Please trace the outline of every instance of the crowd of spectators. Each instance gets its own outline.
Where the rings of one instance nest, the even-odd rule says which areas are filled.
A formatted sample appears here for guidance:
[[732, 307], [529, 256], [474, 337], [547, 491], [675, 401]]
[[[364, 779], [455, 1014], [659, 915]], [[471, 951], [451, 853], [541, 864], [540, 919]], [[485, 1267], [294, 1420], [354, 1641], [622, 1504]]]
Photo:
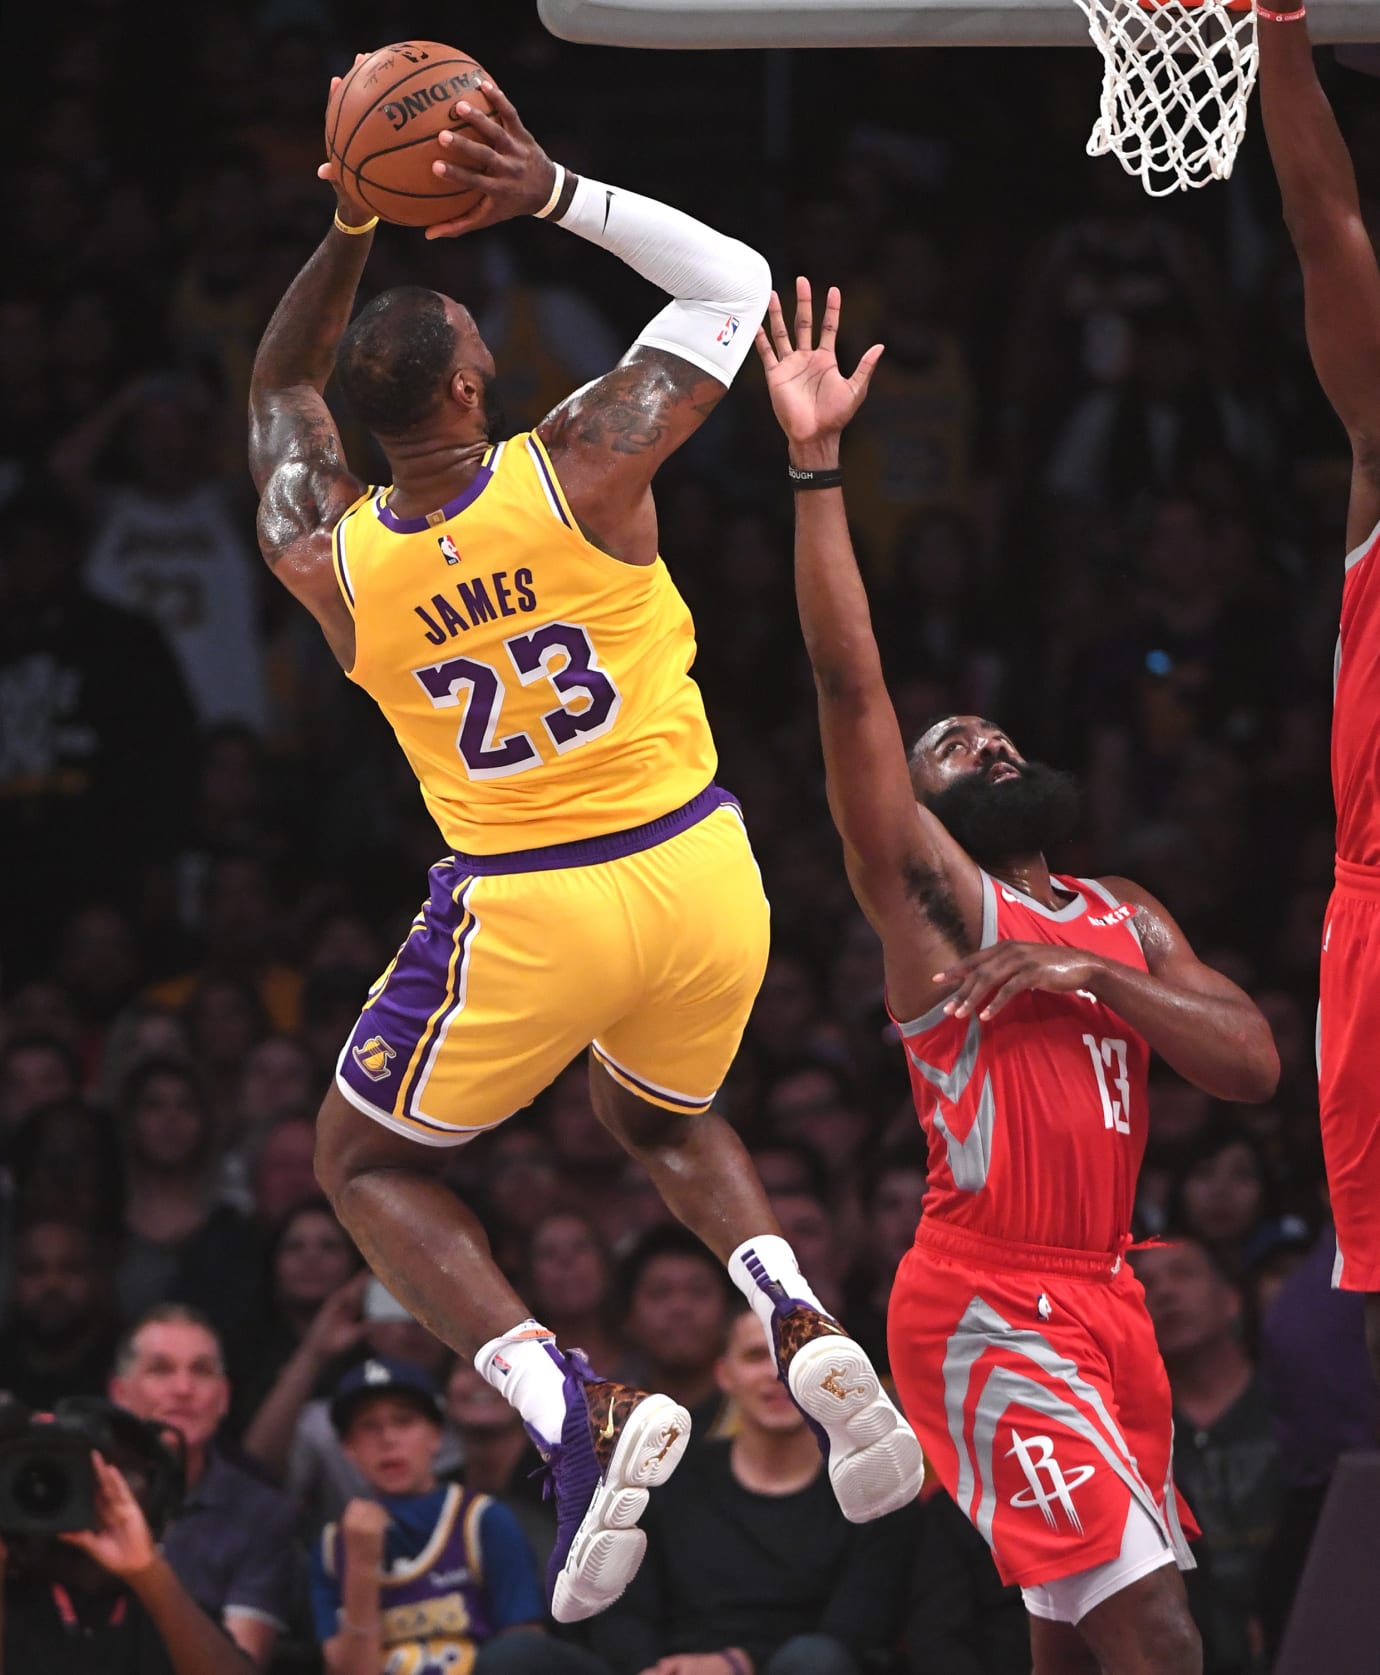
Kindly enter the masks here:
[[[407, 1490], [434, 1520], [454, 1484], [505, 1509], [492, 1550], [540, 1568], [553, 1535], [515, 1415], [371, 1281], [312, 1178], [313, 1114], [362, 998], [407, 926], [440, 843], [389, 732], [257, 559], [243, 425], [249, 366], [268, 312], [329, 221], [329, 194], [314, 177], [328, 75], [383, 39], [455, 35], [461, 15], [430, 0], [224, 0], [131, 23], [116, 0], [7, 15], [6, 34], [30, 74], [11, 168], [11, 256], [0, 284], [0, 1386], [34, 1408], [105, 1393], [186, 1435], [188, 1494], [164, 1546], [186, 1589], [260, 1665], [311, 1670], [331, 1586], [322, 1535], [406, 1566], [423, 1525], [369, 1511], [392, 1493], [340, 1414], [341, 1383], [428, 1410]], [[1087, 814], [1059, 869], [1132, 875], [1166, 902], [1204, 957], [1248, 988], [1274, 1026], [1284, 1071], [1274, 1102], [1237, 1110], [1155, 1070], [1138, 1230], [1180, 1241], [1137, 1258], [1176, 1394], [1180, 1482], [1205, 1531], [1194, 1595], [1211, 1675], [1264, 1675], [1337, 1457], [1377, 1433], [1356, 1298], [1334, 1296], [1312, 1060], [1317, 955], [1333, 857], [1327, 738], [1349, 456], [1307, 363], [1298, 277], [1257, 133], [1228, 185], [1153, 205], [1112, 163], [1082, 157], [1097, 86], [1088, 52], [629, 54], [559, 44], [524, 5], [464, 14], [462, 42], [497, 75], [547, 149], [572, 167], [662, 197], [761, 247], [777, 277], [843, 285], [851, 352], [880, 339], [888, 349], [845, 451], [849, 506], [898, 709], [908, 730], [944, 709], [991, 714], [1026, 751], [1082, 773]], [[691, 1407], [706, 1458], [658, 1503], [647, 1570], [617, 1612], [561, 1646], [576, 1669], [697, 1675], [742, 1668], [1010, 1675], [1028, 1668], [1020, 1606], [942, 1493], [887, 1530], [883, 1554], [832, 1520], [811, 1453], [764, 1374], [724, 1277], [594, 1119], [579, 1063], [513, 1123], [454, 1153], [451, 1174], [537, 1315], [611, 1374], [643, 1379]], [[698, 621], [700, 684], [773, 901], [773, 958], [722, 1104], [747, 1139], [805, 1273], [882, 1364], [889, 1279], [919, 1217], [926, 1168], [902, 1057], [886, 1021], [877, 941], [852, 904], [823, 794], [812, 693], [794, 616], [784, 451], [754, 366], [659, 482], [662, 549]], [[453, 243], [382, 230], [364, 284], [426, 283], [466, 301], [496, 356], [510, 416], [525, 425], [612, 362], [660, 302], [614, 260], [546, 226], [520, 224]], [[1330, 72], [1364, 185], [1380, 180], [1380, 107], [1363, 77]], [[541, 1626], [533, 1579], [509, 1578], [478, 1614], [497, 1640]], [[342, 410], [350, 456], [367, 477], [379, 463]]]

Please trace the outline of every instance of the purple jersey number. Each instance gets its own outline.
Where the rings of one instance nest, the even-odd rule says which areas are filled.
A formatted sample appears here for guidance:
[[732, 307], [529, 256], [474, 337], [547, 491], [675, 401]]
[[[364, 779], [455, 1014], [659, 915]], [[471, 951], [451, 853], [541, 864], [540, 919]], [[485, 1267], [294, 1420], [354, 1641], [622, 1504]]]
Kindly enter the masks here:
[[[522, 685], [544, 678], [550, 681], [562, 703], [540, 719], [558, 755], [604, 734], [613, 725], [621, 705], [621, 695], [600, 665], [585, 630], [577, 626], [555, 622], [503, 642]], [[504, 687], [496, 671], [489, 664], [461, 657], [412, 671], [436, 708], [461, 706], [463, 692], [469, 693], [456, 747], [471, 780], [486, 780], [519, 774], [539, 764], [542, 758], [530, 737], [521, 732], [497, 739]], [[569, 700], [582, 701], [580, 708], [567, 708]]]
[[[553, 623], [506, 641], [505, 646], [523, 685], [545, 676], [561, 698], [561, 706], [541, 716], [542, 724], [559, 754], [604, 734], [615, 723], [622, 697], [600, 666], [585, 629], [566, 623]], [[568, 707], [569, 699], [585, 700], [579, 709]], [[563, 658], [553, 670], [550, 662]]]

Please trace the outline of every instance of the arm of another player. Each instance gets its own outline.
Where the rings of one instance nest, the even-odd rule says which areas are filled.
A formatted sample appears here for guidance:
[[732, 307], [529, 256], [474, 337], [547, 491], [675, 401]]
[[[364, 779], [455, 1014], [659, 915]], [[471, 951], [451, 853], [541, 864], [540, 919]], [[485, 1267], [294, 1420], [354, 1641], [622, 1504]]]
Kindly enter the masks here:
[[619, 366], [569, 397], [537, 429], [552, 456], [567, 498], [590, 539], [615, 556], [638, 564], [653, 561], [657, 538], [649, 488], [657, 468], [704, 422], [743, 365], [770, 289], [770, 269], [760, 253], [668, 206], [640, 195], [576, 176], [551, 163], [500, 89], [487, 81], [482, 87], [494, 110], [490, 117], [460, 102], [469, 133], [439, 136], [454, 162], [435, 164], [437, 174], [486, 196], [468, 216], [428, 229], [428, 236], [462, 234], [519, 214], [536, 214], [611, 252], [675, 299], [647, 325]]
[[316, 617], [337, 657], [348, 670], [354, 654], [353, 623], [333, 574], [330, 536], [337, 521], [364, 489], [345, 463], [339, 433], [323, 397], [373, 240], [372, 230], [346, 233], [339, 226], [369, 228], [370, 217], [347, 194], [333, 162], [317, 171], [336, 188], [337, 216], [319, 247], [289, 287], [270, 320], [257, 350], [251, 381], [249, 421], [249, 465], [259, 497], [258, 533], [261, 552], [278, 578]]
[[1137, 904], [1135, 923], [1146, 957], [1148, 972], [1077, 948], [1005, 940], [955, 963], [933, 977], [934, 985], [957, 985], [944, 1010], [962, 1018], [977, 1010], [983, 1021], [992, 1017], [1015, 995], [1032, 990], [1091, 993], [1122, 1017], [1178, 1074], [1218, 1099], [1255, 1104], [1273, 1097], [1281, 1068], [1269, 1024], [1252, 1000], [1231, 980], [1200, 961], [1168, 910], [1143, 888], [1122, 878], [1103, 881], [1120, 900]]
[[1320, 383], [1351, 437], [1354, 465], [1347, 537], [1349, 549], [1363, 541], [1380, 520], [1380, 270], [1362, 217], [1353, 164], [1317, 76], [1305, 20], [1287, 23], [1259, 20], [1261, 102], [1266, 135], [1281, 193], [1285, 217], [1304, 275], [1307, 338]]
[[[900, 728], [886, 685], [864, 584], [854, 555], [841, 487], [798, 489], [795, 498], [795, 576], [798, 610], [816, 687], [829, 807], [842, 839], [854, 894], [885, 945], [889, 1000], [900, 1016], [914, 1016], [933, 1004], [927, 978], [934, 962], [976, 942], [981, 918], [981, 877], [973, 863], [916, 800]], [[788, 439], [791, 466], [801, 470], [837, 470], [841, 432], [863, 401], [882, 346], [869, 348], [851, 378], [843, 377], [834, 354], [841, 302], [837, 287], [828, 292], [818, 347], [814, 348], [810, 284], [798, 279], [794, 346], [775, 293], [756, 341], [776, 416]]]

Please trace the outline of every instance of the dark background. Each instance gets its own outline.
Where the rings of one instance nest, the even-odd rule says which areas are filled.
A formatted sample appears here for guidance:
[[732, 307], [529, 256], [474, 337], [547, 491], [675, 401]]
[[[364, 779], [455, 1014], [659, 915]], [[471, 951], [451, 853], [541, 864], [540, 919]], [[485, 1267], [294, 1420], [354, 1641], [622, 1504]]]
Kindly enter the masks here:
[[[266, 1119], [244, 1066], [266, 1038], [301, 1042], [315, 1098], [363, 994], [411, 918], [439, 843], [392, 737], [257, 559], [244, 450], [247, 373], [267, 314], [328, 223], [330, 194], [314, 177], [328, 76], [386, 39], [453, 38], [498, 77], [548, 152], [576, 169], [667, 200], [764, 249], [783, 288], [797, 271], [844, 288], [847, 358], [879, 338], [889, 351], [845, 451], [851, 515], [898, 708], [908, 729], [944, 708], [991, 714], [1032, 754], [1081, 773], [1087, 814], [1062, 870], [1131, 874], [1168, 902], [1202, 955], [1252, 991], [1275, 1024], [1285, 1073], [1270, 1105], [1237, 1111], [1155, 1074], [1142, 1230], [1187, 1219], [1240, 1279], [1252, 1343], [1275, 1281], [1326, 1227], [1312, 1057], [1317, 952], [1333, 857], [1327, 728], [1349, 462], [1344, 436], [1318, 393], [1303, 344], [1300, 283], [1255, 123], [1231, 183], [1152, 205], [1113, 162], [1083, 156], [1099, 79], [1094, 53], [1038, 50], [652, 54], [571, 46], [547, 36], [526, 4], [478, 9], [311, 0], [173, 8], [79, 1], [6, 7], [6, 257], [0, 283], [0, 918], [6, 1057], [37, 1033], [77, 1055], [76, 1087], [0, 1079], [15, 1227], [44, 1102], [74, 1094], [126, 1136], [121, 1087], [150, 1040], [191, 1060], [204, 1091], [203, 1192], [259, 1219], [249, 1174]], [[811, 685], [793, 610], [784, 450], [752, 363], [730, 399], [660, 479], [661, 547], [698, 620], [701, 680], [729, 785], [742, 799], [774, 909], [773, 964], [723, 1103], [755, 1146], [785, 1137], [823, 1152], [838, 1263], [852, 1294], [878, 1308], [906, 1233], [884, 1249], [863, 1210], [879, 1161], [916, 1135], [902, 1059], [886, 1032], [877, 944], [851, 902], [824, 802]], [[533, 222], [442, 245], [382, 231], [364, 286], [427, 282], [469, 303], [494, 349], [514, 420], [525, 425], [619, 353], [661, 302], [614, 258]], [[593, 1184], [615, 1168], [570, 1077], [559, 1095], [457, 1159], [457, 1179], [482, 1199], [505, 1151], [526, 1157], [539, 1207], [570, 1196], [594, 1211], [617, 1251], [656, 1210]], [[1365, 188], [1380, 163], [1375, 87], [1323, 57]], [[496, 1238], [520, 1280], [531, 1201]], [[372, 479], [379, 463], [342, 413], [354, 465]], [[1358, 1327], [1345, 1317], [1336, 1364], [1354, 1368]]]

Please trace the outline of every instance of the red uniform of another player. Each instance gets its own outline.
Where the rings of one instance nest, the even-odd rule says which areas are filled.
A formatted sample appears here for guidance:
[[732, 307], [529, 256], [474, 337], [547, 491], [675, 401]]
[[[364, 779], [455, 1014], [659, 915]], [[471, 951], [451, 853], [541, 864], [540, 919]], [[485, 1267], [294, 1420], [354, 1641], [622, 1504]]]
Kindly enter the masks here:
[[1337, 816], [1335, 888], [1327, 909], [1321, 954], [1318, 1047], [1321, 1130], [1337, 1243], [1334, 1285], [1367, 1294], [1366, 1319], [1372, 1362], [1380, 1377], [1380, 1050], [1380, 549], [1380, 275], [1346, 147], [1317, 77], [1303, 8], [1288, 11], [1288, 23], [1262, 24], [1259, 43], [1262, 114], [1289, 232], [1302, 268], [1308, 345], [1319, 380], [1349, 435], [1353, 457], [1342, 609], [1334, 682], [1332, 774]]
[[774, 296], [758, 343], [775, 413], [787, 435], [796, 500], [795, 588], [818, 699], [828, 798], [855, 897], [881, 939], [888, 999], [899, 1024], [930, 1153], [930, 1180], [916, 1242], [899, 1267], [888, 1310], [891, 1363], [904, 1408], [947, 1489], [991, 1546], [1003, 1577], [1024, 1587], [1035, 1675], [1083, 1675], [1091, 1654], [1102, 1675], [1202, 1675], [1202, 1648], [1174, 1562], [1189, 1564], [1171, 1481], [1170, 1390], [1140, 1286], [1124, 1261], [1146, 1128], [1146, 1070], [1150, 1050], [1214, 1097], [1244, 1102], [1272, 1097], [1280, 1068], [1265, 1018], [1236, 984], [1201, 963], [1162, 904], [1126, 879], [1086, 880], [1052, 875], [1044, 855], [1076, 827], [1079, 803], [1070, 776], [1023, 757], [1003, 729], [978, 716], [950, 716], [930, 726], [908, 752], [885, 683], [840, 491], [839, 434], [863, 398], [880, 346], [845, 379], [834, 354], [841, 298], [831, 290], [815, 347], [810, 287], [798, 280], [794, 342]]
[[1337, 656], [1332, 743], [1332, 774], [1337, 813], [1336, 883], [1326, 916], [1320, 971], [1319, 1054], [1321, 1126], [1338, 1250], [1333, 1282], [1345, 1289], [1380, 1294], [1380, 1100], [1376, 1087], [1380, 1056], [1380, 532], [1379, 528], [1347, 558]]
[[[890, 1354], [899, 1394], [946, 1489], [988, 1539], [1004, 1581], [1025, 1585], [1030, 1609], [1041, 1611], [1040, 1584], [1069, 1575], [1072, 1544], [1083, 1570], [1120, 1558], [1130, 1525], [1140, 1562], [1118, 1568], [1116, 1587], [1165, 1562], [1167, 1553], [1190, 1565], [1170, 1479], [1172, 1428], [1169, 1387], [1138, 1282], [1126, 1265], [1136, 1180], [1145, 1145], [1148, 1048], [1143, 1038], [1093, 994], [1026, 991], [990, 1020], [953, 1018], [941, 1005], [900, 1027], [917, 1107], [929, 1144], [929, 1184], [916, 1244], [899, 1268], [889, 1308]], [[1056, 911], [983, 873], [982, 946], [1005, 940], [1082, 948], [1143, 972], [1146, 967], [1131, 903], [1121, 903], [1097, 880], [1053, 877], [1067, 903]]]

